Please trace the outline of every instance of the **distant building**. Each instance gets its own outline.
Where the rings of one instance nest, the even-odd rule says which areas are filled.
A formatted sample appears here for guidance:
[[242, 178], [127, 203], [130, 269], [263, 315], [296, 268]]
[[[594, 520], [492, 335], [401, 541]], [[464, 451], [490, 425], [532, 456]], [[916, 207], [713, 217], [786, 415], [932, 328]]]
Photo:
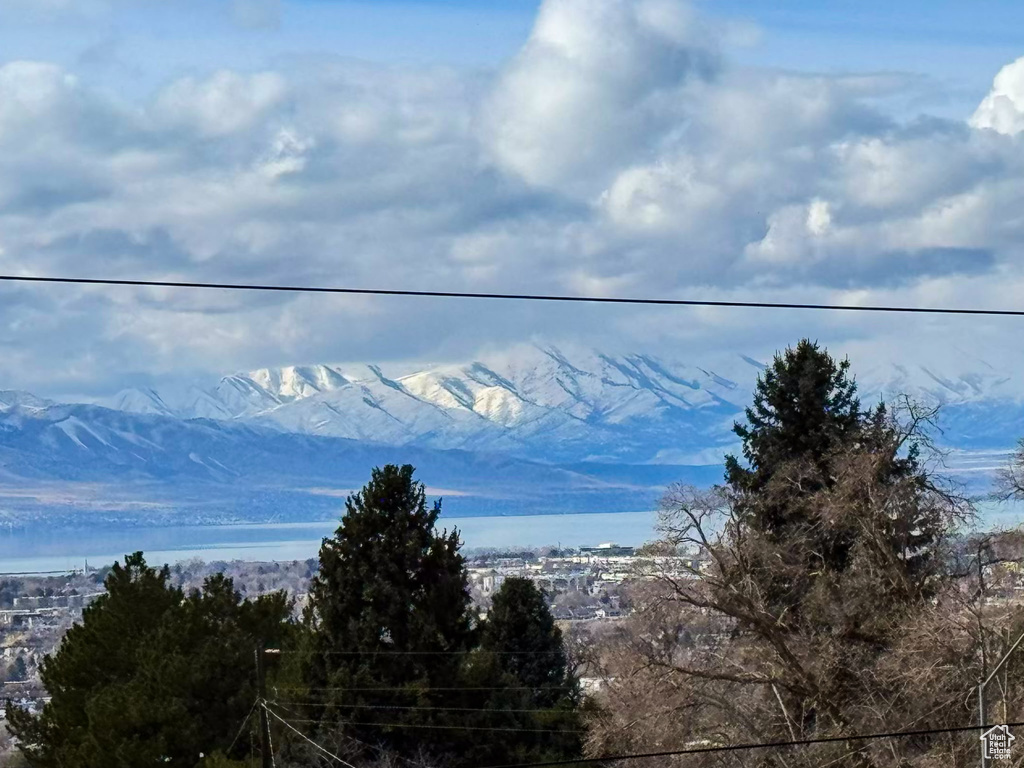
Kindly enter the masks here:
[[26, 609], [10, 610], [0, 610], [0, 627], [14, 629], [30, 629], [40, 624], [54, 624], [60, 619], [57, 609], [45, 608], [33, 610]]
[[602, 557], [630, 557], [634, 555], [635, 551], [634, 547], [621, 546], [613, 542], [606, 542], [593, 547], [581, 547], [580, 552], [587, 555]]
[[493, 568], [488, 568], [484, 569], [469, 569], [470, 580], [473, 585], [479, 588], [484, 595], [490, 595], [496, 592], [501, 586], [505, 578], [505, 574]]

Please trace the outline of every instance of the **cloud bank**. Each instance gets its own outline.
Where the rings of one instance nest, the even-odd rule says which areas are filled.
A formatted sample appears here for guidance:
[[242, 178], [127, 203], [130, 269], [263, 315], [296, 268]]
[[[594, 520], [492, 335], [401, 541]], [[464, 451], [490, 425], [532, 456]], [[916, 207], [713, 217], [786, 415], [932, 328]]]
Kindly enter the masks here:
[[[1012, 307], [1024, 286], [1024, 58], [1004, 67], [969, 119], [895, 118], [885, 100], [917, 88], [915, 77], [874, 74], [831, 76], [750, 69], [733, 64], [722, 27], [675, 0], [546, 0], [520, 53], [498, 72], [372, 65], [341, 59], [205, 72], [171, 82], [146, 101], [123, 99], [48, 61], [0, 62], [0, 272], [12, 273], [490, 291]], [[821, 319], [699, 312], [673, 314], [422, 302], [7, 286], [0, 310], [3, 385], [86, 390], [114, 386], [128, 374], [211, 371], [316, 360], [453, 356], [538, 335], [569, 335], [594, 344], [777, 347]], [[824, 318], [823, 334], [857, 342], [891, 333], [883, 321]], [[242, 23], [272, 26], [280, 21], [278, 3], [235, 3]]]

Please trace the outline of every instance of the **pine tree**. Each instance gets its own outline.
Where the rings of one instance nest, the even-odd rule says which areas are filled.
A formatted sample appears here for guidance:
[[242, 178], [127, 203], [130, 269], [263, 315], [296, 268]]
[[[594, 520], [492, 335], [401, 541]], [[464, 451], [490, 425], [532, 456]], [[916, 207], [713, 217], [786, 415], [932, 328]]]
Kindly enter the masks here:
[[480, 648], [482, 653], [494, 656], [496, 664], [501, 671], [517, 681], [518, 685], [530, 688], [531, 703], [536, 707], [552, 706], [574, 688], [576, 682], [570, 673], [561, 631], [556, 625], [542, 591], [529, 579], [515, 576], [505, 579], [493, 598], [492, 605], [482, 629]]
[[582, 755], [583, 731], [579, 682], [569, 665], [561, 631], [556, 625], [543, 593], [530, 579], [510, 576], [493, 596], [492, 606], [481, 629], [479, 649], [470, 659], [466, 675], [467, 692], [481, 689], [479, 694], [467, 693], [466, 699], [474, 709], [482, 710], [471, 721], [477, 727], [499, 727], [522, 730], [497, 731], [484, 741], [478, 740], [464, 756], [466, 764], [523, 763], [572, 759]]
[[[944, 552], [963, 517], [964, 508], [952, 494], [943, 493], [918, 457], [917, 445], [926, 445], [930, 414], [903, 402], [897, 415], [883, 406], [861, 410], [847, 361], [837, 364], [824, 350], [806, 340], [779, 356], [759, 380], [745, 425], [737, 426], [747, 465], [731, 457], [724, 485], [707, 491], [678, 485], [665, 497], [662, 527], [670, 546], [703, 546], [706, 566], [680, 575], [670, 568], [660, 572], [654, 595], [636, 618], [633, 647], [639, 649], [637, 694], [680, 676], [654, 696], [682, 694], [693, 710], [676, 734], [688, 740], [703, 732], [708, 738], [737, 739], [736, 725], [746, 718], [766, 730], [764, 740], [871, 730], [889, 722], [915, 723], [924, 710], [909, 695], [907, 661], [935, 639], [925, 637], [916, 619], [930, 614], [946, 577]], [[838, 759], [826, 748], [809, 751], [805, 764], [905, 765], [893, 750], [879, 751], [880, 762], [852, 752]], [[661, 712], [660, 705], [630, 718], [630, 724]], [[711, 645], [698, 639], [701, 631], [713, 633]], [[683, 630], [688, 624], [697, 630], [689, 638]]]
[[726, 482], [737, 491], [762, 492], [777, 472], [787, 464], [808, 459], [823, 467], [837, 450], [849, 444], [861, 430], [865, 417], [856, 394], [856, 383], [849, 376], [850, 360], [837, 362], [814, 342], [805, 339], [776, 357], [758, 378], [752, 405], [745, 410], [747, 424], [736, 423], [733, 430], [742, 440], [744, 457], [748, 465], [744, 467], [731, 455], [726, 458]]
[[[453, 686], [457, 684], [463, 654], [470, 649], [473, 635], [467, 579], [457, 531], [436, 531], [441, 501], [428, 508], [423, 484], [413, 479], [414, 467], [389, 465], [373, 470], [368, 484], [346, 501], [346, 510], [334, 537], [324, 540], [320, 553], [320, 570], [312, 582], [306, 620], [310, 631], [307, 676], [312, 697], [322, 692], [324, 706], [312, 710], [323, 735], [339, 730], [369, 744], [380, 744], [402, 756], [429, 752], [437, 756], [451, 752], [455, 742], [446, 731], [401, 726], [437, 724], [439, 715], [430, 708], [451, 706]], [[416, 709], [385, 709], [381, 706], [412, 707]], [[391, 726], [365, 725], [361, 723], [395, 723]]]
[[253, 602], [241, 601], [230, 580], [216, 575], [188, 595], [170, 585], [168, 569], [153, 570], [137, 552], [112, 568], [105, 582], [107, 592], [85, 609], [81, 622], [69, 629], [57, 651], [42, 662], [41, 678], [52, 698], [38, 718], [16, 708], [8, 710], [11, 730], [19, 739], [31, 765], [43, 768], [72, 765], [82, 768], [130, 768], [169, 760], [173, 764], [195, 766], [199, 755], [227, 749], [257, 694], [251, 673], [253, 648], [260, 639], [275, 642], [286, 633], [290, 607], [283, 594], [267, 595]]
[[[876, 496], [899, 487], [906, 498], [885, 524], [890, 529], [881, 540], [890, 552], [899, 552], [902, 574], [898, 579], [924, 584], [935, 564], [932, 544], [942, 537], [945, 523], [931, 519], [919, 502], [929, 482], [918, 463], [918, 446], [904, 434], [883, 403], [869, 410], [861, 409], [848, 360], [837, 362], [815, 343], [805, 339], [776, 357], [757, 382], [752, 406], [746, 410], [747, 424], [736, 424], [734, 430], [743, 442], [744, 467], [733, 455], [726, 458], [726, 483], [744, 534], [762, 537], [765, 547], [779, 551], [778, 565], [759, 568], [759, 586], [772, 609], [794, 621], [804, 613], [803, 603], [811, 589], [847, 571], [855, 547], [865, 540], [864, 515], [829, 513], [821, 499], [834, 491], [841, 478], [850, 478], [852, 466], [871, 466], [869, 482], [862, 483], [862, 493]], [[846, 511], [871, 506], [867, 497], [844, 499]], [[913, 438], [922, 437], [917, 424]]]

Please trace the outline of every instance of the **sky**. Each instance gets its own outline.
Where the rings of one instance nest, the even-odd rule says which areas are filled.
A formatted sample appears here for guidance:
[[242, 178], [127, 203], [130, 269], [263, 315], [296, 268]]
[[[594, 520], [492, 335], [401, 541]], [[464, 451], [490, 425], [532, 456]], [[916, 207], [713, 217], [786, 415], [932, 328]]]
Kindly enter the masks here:
[[[0, 0], [0, 274], [301, 284], [376, 288], [1024, 309], [1024, 4], [1008, 2], [741, 0], [375, 0], [361, 3], [326, 0]], [[296, 363], [459, 361], [532, 340], [701, 358], [726, 351], [762, 357], [806, 335], [865, 361], [913, 359], [947, 367], [997, 366], [1024, 376], [1017, 320], [731, 310], [492, 304], [473, 301], [247, 294], [6, 284], [0, 287], [0, 386], [51, 395], [100, 395], [122, 388]]]

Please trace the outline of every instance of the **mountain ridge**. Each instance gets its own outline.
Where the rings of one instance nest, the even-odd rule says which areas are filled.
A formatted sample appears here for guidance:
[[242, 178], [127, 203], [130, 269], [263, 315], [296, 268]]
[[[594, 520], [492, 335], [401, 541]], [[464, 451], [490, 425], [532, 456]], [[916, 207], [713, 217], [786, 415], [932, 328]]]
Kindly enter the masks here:
[[[287, 366], [225, 376], [212, 388], [191, 385], [172, 395], [149, 388], [126, 389], [104, 404], [60, 403], [20, 391], [0, 391], [0, 513], [57, 514], [86, 507], [111, 515], [126, 509], [145, 509], [147, 514], [124, 519], [173, 519], [178, 513], [206, 520], [265, 519], [284, 510], [296, 518], [336, 514], [342, 490], [358, 487], [371, 467], [383, 463], [413, 463], [432, 485], [459, 491], [445, 508], [488, 514], [652, 508], [666, 483], [676, 479], [705, 485], [720, 480], [723, 455], [738, 448], [731, 426], [741, 417], [762, 364], [740, 354], [697, 364], [638, 354], [617, 356], [599, 352], [536, 347], [480, 360], [396, 371], [374, 364]], [[920, 366], [878, 363], [861, 382], [864, 402], [889, 388], [944, 406], [940, 442], [953, 450], [949, 470], [980, 492], [1024, 429], [1024, 412], [1014, 379], [993, 368], [956, 373]]]
[[585, 465], [564, 466], [533, 462], [502, 454], [388, 445], [333, 437], [286, 432], [244, 422], [133, 413], [87, 404], [52, 404], [39, 407], [17, 405], [0, 410], [0, 522], [81, 520], [82, 514], [95, 523], [150, 524], [192, 521], [216, 523], [276, 519], [336, 518], [343, 497], [361, 486], [371, 468], [387, 463], [411, 463], [431, 486], [451, 489], [444, 508], [450, 513], [480, 515], [648, 509], [655, 503], [660, 488], [646, 481], [655, 475], [709, 483], [718, 473], [708, 468], [660, 468], [660, 475], [641, 470], [635, 479], [627, 466], [613, 472]]
[[[292, 365], [227, 375], [208, 391], [192, 386], [185, 397], [173, 400], [153, 390], [126, 390], [103, 404], [123, 410], [187, 418], [212, 418], [250, 423], [284, 431], [413, 446], [495, 452], [544, 461], [662, 462], [715, 463], [737, 443], [730, 427], [748, 405], [756, 378], [766, 364], [747, 354], [719, 354], [711, 361], [692, 362], [640, 353], [614, 355], [595, 350], [536, 344], [462, 363], [437, 364], [390, 375], [376, 363]], [[947, 435], [950, 446], [1006, 447], [1015, 441], [1009, 430], [1024, 425], [1024, 386], [984, 361], [977, 361], [977, 370], [954, 372], [898, 361], [869, 366], [860, 380], [863, 400], [885, 399], [903, 391], [928, 404], [943, 406], [954, 430]], [[982, 430], [974, 430], [962, 416], [982, 411]]]

